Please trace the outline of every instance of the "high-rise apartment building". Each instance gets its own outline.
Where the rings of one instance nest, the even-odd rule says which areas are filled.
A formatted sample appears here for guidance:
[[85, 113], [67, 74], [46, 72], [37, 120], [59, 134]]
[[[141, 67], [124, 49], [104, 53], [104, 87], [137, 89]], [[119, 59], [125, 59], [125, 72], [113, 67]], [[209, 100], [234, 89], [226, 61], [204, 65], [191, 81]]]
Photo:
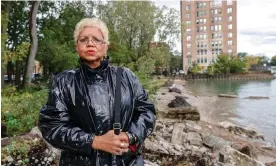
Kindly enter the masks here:
[[237, 2], [233, 0], [223, 0], [200, 1], [187, 0], [185, 1], [181, 1], [181, 10], [182, 32], [182, 44], [183, 64], [184, 72], [187, 73], [188, 68], [191, 67], [193, 62], [194, 62], [206, 69], [210, 65], [215, 62], [216, 62], [217, 56], [223, 53], [231, 55], [237, 55]]

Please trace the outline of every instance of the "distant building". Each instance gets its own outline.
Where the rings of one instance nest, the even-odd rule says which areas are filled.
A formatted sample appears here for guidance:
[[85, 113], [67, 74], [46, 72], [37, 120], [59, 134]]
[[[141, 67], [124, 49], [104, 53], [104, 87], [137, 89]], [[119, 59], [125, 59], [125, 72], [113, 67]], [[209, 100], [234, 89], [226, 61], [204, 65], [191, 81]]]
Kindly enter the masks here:
[[211, 64], [216, 61], [218, 55], [222, 53], [233, 55], [237, 55], [237, 2], [230, 0], [224, 1], [220, 0], [204, 1], [195, 1], [188, 0], [180, 2], [181, 10], [182, 32], [182, 43], [183, 65], [184, 72], [187, 73], [188, 68], [191, 67], [193, 62], [197, 63], [205, 69]]

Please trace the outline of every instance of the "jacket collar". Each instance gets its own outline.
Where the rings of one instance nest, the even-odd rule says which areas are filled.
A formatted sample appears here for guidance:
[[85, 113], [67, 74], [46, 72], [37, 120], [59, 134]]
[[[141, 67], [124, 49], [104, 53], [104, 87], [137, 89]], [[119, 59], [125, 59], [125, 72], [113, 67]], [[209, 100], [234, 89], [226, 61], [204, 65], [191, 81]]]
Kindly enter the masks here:
[[109, 60], [103, 60], [100, 62], [100, 66], [99, 66], [96, 68], [92, 68], [82, 60], [80, 59], [79, 58], [80, 68], [83, 72], [85, 78], [90, 81], [93, 81], [97, 79], [105, 79], [106, 77], [107, 70], [110, 65]]

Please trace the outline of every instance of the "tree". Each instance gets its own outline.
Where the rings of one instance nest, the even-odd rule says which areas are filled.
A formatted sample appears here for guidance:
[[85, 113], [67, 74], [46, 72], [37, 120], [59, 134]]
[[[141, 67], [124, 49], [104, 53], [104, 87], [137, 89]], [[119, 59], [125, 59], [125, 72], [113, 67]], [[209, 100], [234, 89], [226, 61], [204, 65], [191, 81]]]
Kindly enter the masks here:
[[40, 3], [40, 1], [33, 1], [31, 5], [29, 24], [29, 28], [30, 42], [31, 44], [29, 49], [29, 53], [28, 60], [26, 64], [26, 68], [25, 73], [23, 80], [23, 87], [29, 86], [31, 82], [33, 70], [35, 57], [36, 55], [38, 44], [37, 34], [36, 27], [36, 17], [38, 9], [38, 7]]
[[190, 71], [192, 74], [196, 74], [200, 72], [200, 70], [201, 72], [200, 67], [197, 63], [193, 62], [192, 65], [191, 69], [190, 67]]
[[10, 1], [4, 2], [1, 1], [1, 8], [4, 10], [1, 10], [1, 56], [2, 54], [1, 59], [2, 64], [1, 67], [1, 89], [3, 89], [4, 85], [4, 72], [5, 68], [3, 64], [5, 63], [5, 59], [4, 61], [5, 56], [5, 52], [6, 48], [5, 44], [7, 37], [6, 31], [7, 31], [8, 20], [10, 9]]
[[246, 56], [243, 58], [244, 64], [245, 62], [245, 67], [244, 67], [246, 72], [248, 72], [248, 70], [252, 67], [250, 66], [258, 64], [259, 58], [255, 56]]
[[216, 63], [214, 64], [215, 70], [218, 73], [234, 73], [243, 72], [245, 65], [245, 64], [239, 57], [226, 55], [222, 54], [223, 55], [219, 55]]
[[258, 56], [259, 59], [258, 64], [260, 65], [269, 64], [269, 58], [266, 56]]
[[272, 66], [276, 66], [276, 55], [272, 57], [271, 60], [271, 64]]

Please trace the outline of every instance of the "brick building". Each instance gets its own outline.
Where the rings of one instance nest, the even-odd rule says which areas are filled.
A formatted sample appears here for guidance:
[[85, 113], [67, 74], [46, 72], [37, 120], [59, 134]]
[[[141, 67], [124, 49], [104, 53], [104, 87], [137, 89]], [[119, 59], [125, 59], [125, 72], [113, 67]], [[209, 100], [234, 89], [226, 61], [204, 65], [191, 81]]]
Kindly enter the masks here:
[[237, 2], [230, 0], [224, 1], [220, 0], [204, 1], [197, 1], [187, 0], [180, 2], [181, 10], [182, 32], [182, 43], [183, 65], [184, 72], [186, 73], [189, 67], [191, 67], [193, 62], [197, 63], [205, 69], [211, 64], [216, 61], [218, 54], [225, 53], [231, 55], [237, 55]]

